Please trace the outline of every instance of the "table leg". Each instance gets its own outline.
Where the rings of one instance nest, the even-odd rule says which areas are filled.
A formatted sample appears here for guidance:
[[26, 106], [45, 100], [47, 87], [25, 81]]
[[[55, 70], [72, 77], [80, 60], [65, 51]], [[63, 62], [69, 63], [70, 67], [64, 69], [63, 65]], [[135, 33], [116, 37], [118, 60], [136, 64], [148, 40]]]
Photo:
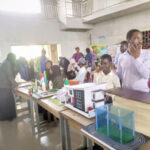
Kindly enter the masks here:
[[56, 124], [57, 120], [57, 119], [54, 115], [54, 121]]
[[28, 108], [29, 112], [29, 114], [31, 114], [30, 107], [30, 101], [27, 101]]
[[92, 142], [89, 138], [88, 140], [88, 150], [93, 150], [93, 147]]
[[40, 123], [39, 112], [38, 107], [37, 100], [34, 100], [35, 107], [35, 111], [36, 121], [38, 132], [39, 134], [40, 130]]
[[83, 147], [86, 148], [87, 148], [87, 138], [84, 136], [82, 136], [83, 140]]
[[87, 144], [87, 138], [84, 136], [82, 136], [83, 142], [82, 146], [78, 147], [76, 150], [87, 150], [88, 145]]
[[35, 133], [34, 122], [34, 117], [33, 104], [32, 97], [30, 97], [30, 115], [32, 128], [32, 132]]
[[60, 149], [65, 150], [66, 150], [66, 144], [65, 131], [64, 122], [64, 118], [62, 114], [60, 112], [60, 128], [61, 132], [60, 130], [61, 134], [60, 137], [61, 135], [61, 140], [62, 148]]
[[67, 150], [71, 150], [72, 148], [71, 147], [71, 143], [70, 130], [67, 120], [65, 119], [64, 121], [66, 134], [66, 140], [67, 146]]

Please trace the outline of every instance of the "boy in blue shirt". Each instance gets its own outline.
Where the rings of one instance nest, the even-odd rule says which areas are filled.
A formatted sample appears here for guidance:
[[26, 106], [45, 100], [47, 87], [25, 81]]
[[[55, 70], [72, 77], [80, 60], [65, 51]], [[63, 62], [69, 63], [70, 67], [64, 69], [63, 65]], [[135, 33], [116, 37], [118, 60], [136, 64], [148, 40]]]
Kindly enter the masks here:
[[92, 54], [90, 53], [90, 49], [88, 48], [86, 48], [86, 53], [87, 51], [86, 57], [86, 61], [88, 65], [88, 67], [90, 67], [91, 69], [92, 65]]

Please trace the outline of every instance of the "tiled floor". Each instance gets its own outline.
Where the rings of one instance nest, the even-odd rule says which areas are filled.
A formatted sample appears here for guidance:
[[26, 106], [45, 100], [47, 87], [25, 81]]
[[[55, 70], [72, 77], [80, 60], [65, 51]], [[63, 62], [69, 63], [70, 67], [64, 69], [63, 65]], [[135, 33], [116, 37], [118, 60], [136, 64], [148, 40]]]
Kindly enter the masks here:
[[[44, 127], [44, 132], [41, 132], [38, 136], [38, 134], [33, 135], [31, 127], [31, 122], [28, 111], [24, 111], [23, 113], [19, 113], [17, 119], [16, 119], [12, 121], [8, 121], [0, 122], [0, 150], [59, 150], [61, 149], [60, 138], [60, 134], [59, 121], [55, 123], [53, 122]], [[72, 145], [73, 149], [77, 148], [78, 146], [82, 144], [82, 138], [77, 131], [71, 128], [71, 133]]]

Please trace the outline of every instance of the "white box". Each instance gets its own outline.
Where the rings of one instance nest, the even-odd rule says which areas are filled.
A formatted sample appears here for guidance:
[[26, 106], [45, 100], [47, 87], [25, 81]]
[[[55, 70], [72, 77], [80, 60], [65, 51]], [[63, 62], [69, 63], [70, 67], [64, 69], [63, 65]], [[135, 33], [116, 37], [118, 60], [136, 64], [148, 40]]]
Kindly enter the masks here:
[[[104, 83], [100, 84], [92, 83], [84, 83], [86, 84], [81, 84], [73, 86], [67, 86], [68, 92], [68, 94], [71, 98], [71, 102], [66, 102], [66, 106], [74, 110], [75, 110], [85, 116], [89, 118], [94, 117], [95, 115], [94, 109], [99, 106], [103, 105], [104, 103], [104, 94], [103, 90], [107, 89], [106, 88], [106, 84]], [[99, 90], [99, 92], [96, 92], [95, 97], [94, 99], [93, 96], [93, 91], [97, 91], [95, 90]], [[97, 100], [97, 102], [96, 103], [92, 100]]]

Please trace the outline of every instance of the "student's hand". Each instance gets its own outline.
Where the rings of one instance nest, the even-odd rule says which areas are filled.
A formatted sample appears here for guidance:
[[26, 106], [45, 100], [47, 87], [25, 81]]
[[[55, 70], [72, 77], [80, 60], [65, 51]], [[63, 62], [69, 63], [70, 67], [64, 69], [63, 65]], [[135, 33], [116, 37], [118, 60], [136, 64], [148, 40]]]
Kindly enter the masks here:
[[92, 79], [94, 75], [94, 71], [93, 70], [90, 74], [90, 79]]
[[53, 74], [53, 72], [50, 68], [49, 73], [52, 74]]
[[141, 49], [141, 45], [140, 45], [135, 42], [131, 44], [130, 45], [130, 53], [136, 60], [140, 55]]
[[15, 87], [13, 90], [15, 93], [18, 89], [18, 87]]
[[49, 90], [49, 85], [47, 83], [46, 88], [46, 90]]

